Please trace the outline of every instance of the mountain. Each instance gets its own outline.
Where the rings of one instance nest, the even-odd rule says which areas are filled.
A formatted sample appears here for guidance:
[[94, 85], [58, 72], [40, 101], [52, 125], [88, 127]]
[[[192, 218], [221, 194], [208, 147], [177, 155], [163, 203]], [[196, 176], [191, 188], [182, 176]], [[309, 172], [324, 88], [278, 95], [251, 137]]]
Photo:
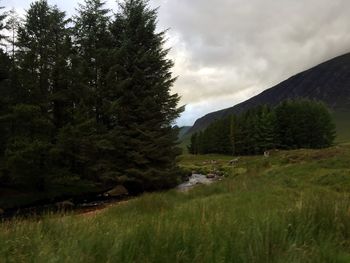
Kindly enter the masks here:
[[[233, 107], [208, 114], [196, 121], [194, 125], [187, 133], [187, 135], [198, 131], [205, 128], [214, 121], [232, 114], [238, 114], [262, 104], [275, 105], [283, 101], [288, 99], [305, 98], [319, 100], [324, 102], [336, 113], [341, 112], [344, 116], [344, 112], [350, 113], [350, 53], [334, 58], [317, 66], [296, 75], [292, 77], [248, 100]], [[346, 119], [350, 120], [350, 114], [346, 114]], [[342, 117], [342, 122], [344, 121]]]
[[179, 133], [178, 135], [179, 139], [182, 139], [184, 135], [188, 133], [188, 132], [191, 128], [191, 126], [183, 126], [179, 128]]

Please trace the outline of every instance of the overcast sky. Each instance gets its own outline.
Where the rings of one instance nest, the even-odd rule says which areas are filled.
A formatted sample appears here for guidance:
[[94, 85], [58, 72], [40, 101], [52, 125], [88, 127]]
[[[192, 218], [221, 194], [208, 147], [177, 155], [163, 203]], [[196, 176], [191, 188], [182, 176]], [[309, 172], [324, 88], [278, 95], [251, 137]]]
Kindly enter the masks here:
[[[201, 0], [151, 0], [150, 4], [155, 7], [160, 5], [159, 14], [159, 29], [170, 28], [168, 45], [172, 47], [170, 56], [175, 62], [174, 74], [179, 76], [178, 80], [173, 90], [182, 96], [181, 104], [186, 104], [186, 111], [178, 121], [178, 125], [192, 125], [195, 120], [207, 113], [232, 106], [249, 98], [299, 72], [331, 58], [350, 51], [350, 0]], [[52, 4], [56, 4], [70, 15], [74, 13], [74, 9], [81, 0], [48, 0]], [[8, 8], [13, 7], [20, 12], [29, 7], [30, 0], [2, 0], [2, 4]], [[107, 5], [111, 8], [116, 7], [115, 0], [107, 0]]]

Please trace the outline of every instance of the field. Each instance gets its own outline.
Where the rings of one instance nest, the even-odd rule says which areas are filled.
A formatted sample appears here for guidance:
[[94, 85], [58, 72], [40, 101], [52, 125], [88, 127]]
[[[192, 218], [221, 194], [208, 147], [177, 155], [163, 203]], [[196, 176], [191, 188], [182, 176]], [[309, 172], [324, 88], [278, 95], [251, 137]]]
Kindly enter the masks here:
[[326, 150], [304, 150], [274, 152], [268, 159], [261, 156], [240, 158], [236, 167], [229, 166], [230, 156], [182, 156], [180, 162], [185, 169], [204, 173], [213, 170], [219, 171], [225, 175], [225, 179], [209, 186], [199, 186], [188, 192], [183, 193], [173, 190], [167, 192], [148, 194], [97, 213], [86, 215], [49, 215], [44, 218], [3, 222], [0, 226], [0, 262], [174, 262], [345, 262], [350, 262], [350, 145], [343, 144]]

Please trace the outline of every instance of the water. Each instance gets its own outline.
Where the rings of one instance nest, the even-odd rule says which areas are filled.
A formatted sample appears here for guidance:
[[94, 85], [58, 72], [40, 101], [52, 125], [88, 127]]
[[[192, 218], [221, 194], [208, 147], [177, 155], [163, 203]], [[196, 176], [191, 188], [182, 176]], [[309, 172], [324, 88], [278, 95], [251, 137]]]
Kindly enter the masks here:
[[[107, 205], [115, 203], [132, 198], [132, 196], [115, 198], [106, 196], [102, 194], [97, 195], [93, 194], [69, 199], [74, 203], [74, 207], [68, 209], [78, 212], [90, 211], [95, 210], [101, 209]], [[48, 200], [44, 200], [39, 203], [28, 206], [17, 208], [9, 209], [2, 214], [0, 214], [0, 223], [2, 219], [10, 219], [14, 217], [31, 217], [43, 215], [50, 213], [60, 212], [60, 210], [57, 205], [57, 203], [53, 203]], [[189, 180], [181, 184], [176, 187], [179, 191], [187, 191], [198, 185], [208, 185], [218, 180], [222, 180], [216, 176], [213, 178], [208, 179], [205, 175], [199, 174], [194, 174], [189, 177]]]
[[183, 183], [178, 186], [177, 185], [177, 189], [181, 191], [185, 191], [190, 189], [196, 186], [201, 184], [206, 185], [212, 184], [213, 182], [217, 180], [217, 178], [210, 179], [205, 176], [205, 175], [198, 174], [194, 174], [190, 176], [188, 181]]

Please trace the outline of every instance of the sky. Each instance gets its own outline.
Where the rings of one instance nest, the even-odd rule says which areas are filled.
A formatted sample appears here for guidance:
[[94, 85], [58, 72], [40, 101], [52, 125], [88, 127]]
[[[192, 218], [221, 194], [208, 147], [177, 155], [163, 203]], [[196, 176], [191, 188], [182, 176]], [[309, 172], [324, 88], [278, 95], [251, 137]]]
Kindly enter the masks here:
[[[210, 112], [230, 107], [254, 96], [291, 76], [327, 60], [350, 51], [350, 0], [344, 0], [203, 0], [150, 0], [150, 6], [159, 8], [158, 30], [169, 29], [167, 33], [167, 46], [172, 48], [169, 56], [175, 63], [173, 74], [179, 77], [172, 90], [181, 96], [181, 105], [186, 105], [186, 110], [178, 120], [178, 125], [192, 125], [196, 119]], [[78, 2], [83, 0], [47, 0], [51, 4], [55, 4], [70, 15], [74, 14]], [[29, 7], [31, 0], [2, 0], [1, 4], [9, 8], [15, 8], [20, 14]], [[115, 9], [117, 0], [106, 0], [107, 7]]]

